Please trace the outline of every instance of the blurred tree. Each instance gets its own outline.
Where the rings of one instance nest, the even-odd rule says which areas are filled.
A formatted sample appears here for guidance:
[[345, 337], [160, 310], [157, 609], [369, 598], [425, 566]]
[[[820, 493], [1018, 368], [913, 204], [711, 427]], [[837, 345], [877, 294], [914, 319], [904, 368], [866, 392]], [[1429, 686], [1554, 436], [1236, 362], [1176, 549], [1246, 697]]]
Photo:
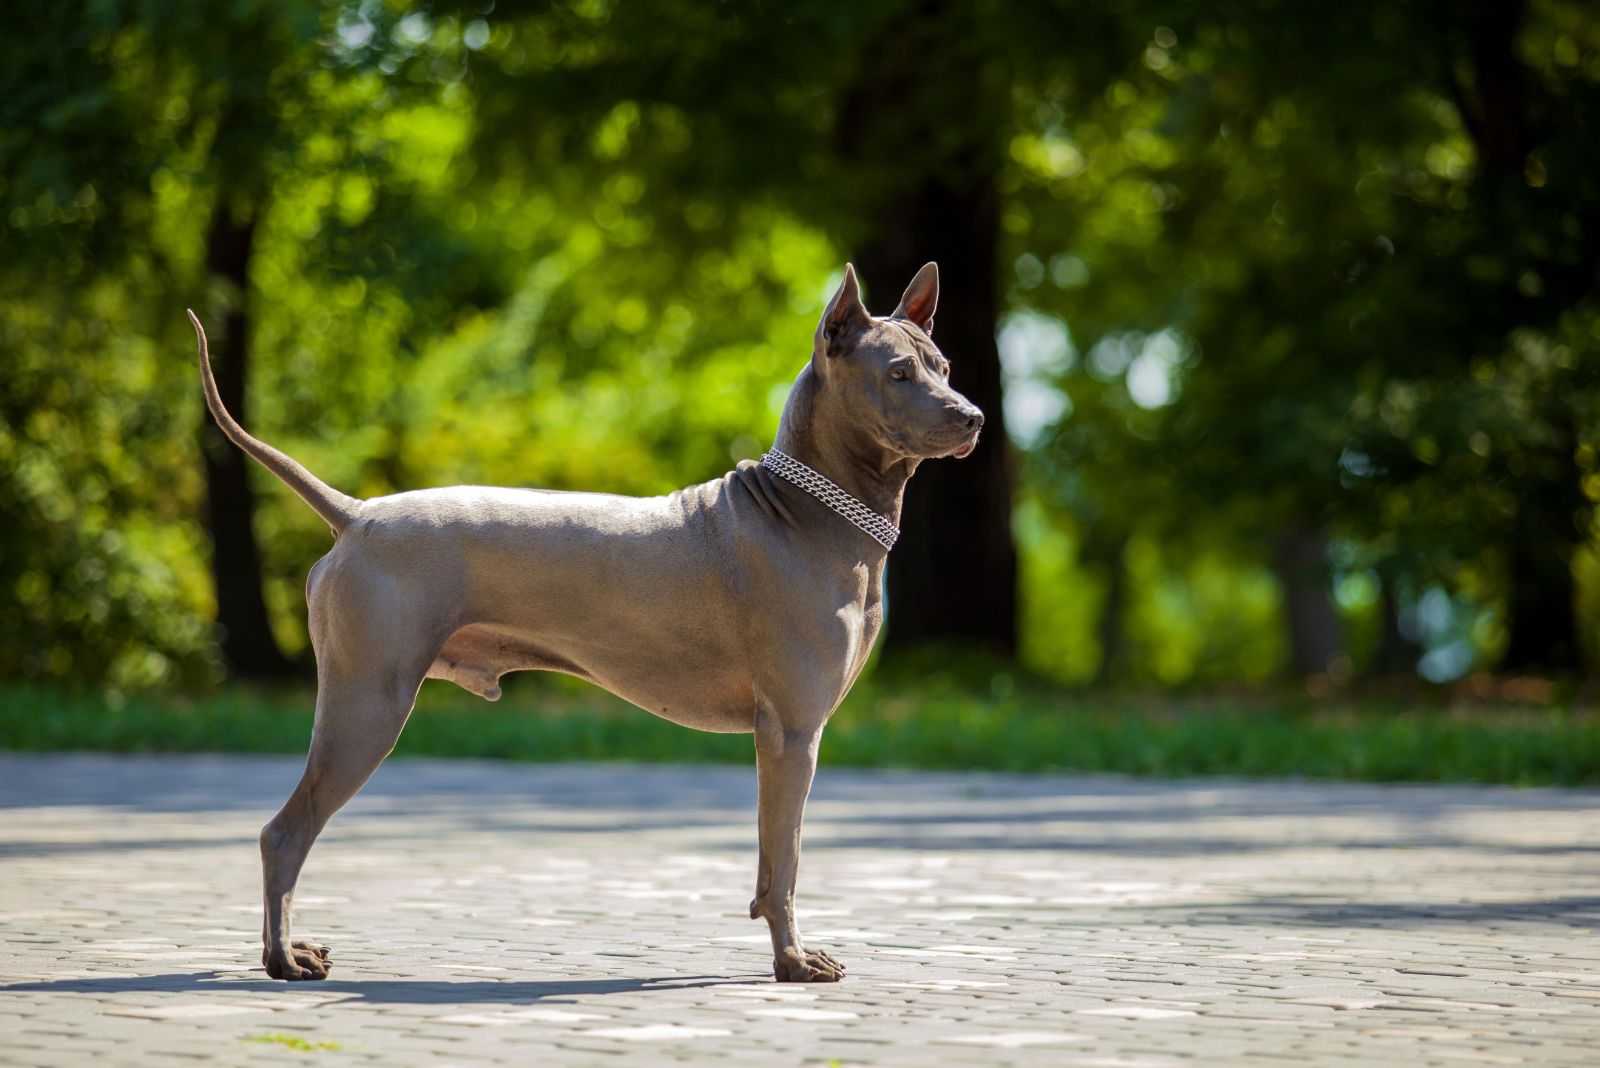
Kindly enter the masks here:
[[[208, 317], [214, 323], [217, 385], [225, 404], [242, 421], [251, 417], [248, 391], [254, 330], [252, 275], [258, 227], [272, 191], [275, 174], [306, 130], [292, 129], [283, 119], [303, 110], [304, 102], [292, 99], [307, 88], [320, 21], [315, 3], [239, 7], [227, 20], [211, 21], [185, 5], [145, 14], [142, 29], [150, 34], [162, 68], [188, 86], [190, 125], [184, 140], [209, 133], [205, 167], [194, 179], [210, 189], [212, 200], [204, 241]], [[201, 450], [206, 478], [206, 522], [212, 545], [211, 567], [216, 594], [216, 624], [222, 656], [233, 673], [246, 678], [269, 679], [289, 675], [293, 670], [269, 624], [255, 523], [254, 463], [223, 438], [206, 413], [201, 413]]]
[[173, 266], [167, 247], [152, 239], [159, 199], [152, 195], [149, 144], [163, 140], [172, 125], [164, 114], [153, 122], [143, 99], [155, 71], [141, 37], [115, 5], [73, 6], [30, 4], [8, 12], [8, 31], [0, 40], [0, 222], [6, 254], [0, 260], [0, 540], [0, 675], [51, 676], [132, 683], [171, 678], [205, 643], [181, 560], [197, 548], [174, 504], [191, 480], [192, 457], [172, 439], [167, 411], [173, 399], [148, 338], [161, 334], [151, 305], [170, 283]]
[[986, 441], [965, 463], [924, 464], [906, 492], [902, 521], [905, 531], [887, 573], [888, 598], [892, 606], [885, 649], [904, 649], [926, 642], [962, 642], [1009, 656], [1017, 649], [1016, 562], [1011, 533], [1011, 477], [996, 339], [1000, 205], [996, 182], [1003, 160], [1003, 129], [1008, 89], [996, 46], [978, 10], [970, 5], [933, 2], [886, 20], [861, 42], [854, 72], [839, 101], [835, 129], [839, 196], [855, 213], [848, 240], [865, 277], [879, 287], [878, 303], [887, 309], [897, 287], [930, 259], [940, 263], [943, 299], [936, 320], [937, 341], [952, 358], [952, 384], [988, 414]]
[[[201, 450], [206, 478], [206, 517], [212, 545], [212, 570], [217, 606], [216, 620], [222, 655], [234, 674], [249, 678], [276, 678], [290, 674], [291, 667], [268, 623], [259, 550], [253, 524], [256, 510], [248, 457], [221, 438], [209, 420], [201, 426]], [[246, 387], [251, 344], [250, 273], [257, 222], [264, 205], [259, 198], [245, 195], [241, 203], [224, 187], [207, 230], [205, 265], [213, 280], [213, 289], [223, 292], [221, 321], [214, 321], [219, 358], [216, 366], [219, 395], [237, 419], [249, 419]], [[222, 120], [221, 129], [227, 131], [229, 119]]]
[[[300, 587], [308, 553], [276, 535], [264, 555], [256, 533], [262, 519], [251, 484], [262, 475], [219, 436], [194, 401], [194, 369], [178, 308], [194, 303], [210, 323], [220, 389], [235, 414], [254, 422], [248, 381], [254, 344], [276, 316], [305, 319], [299, 302], [258, 315], [257, 308], [287, 294], [259, 277], [263, 245], [279, 260], [285, 235], [330, 186], [350, 188], [351, 174], [369, 190], [382, 172], [389, 143], [378, 137], [328, 150], [389, 102], [431, 97], [436, 83], [383, 85], [374, 78], [389, 50], [355, 47], [338, 31], [349, 11], [309, 1], [278, 5], [240, 4], [219, 12], [160, 2], [104, 3], [82, 13], [55, 5], [30, 5], [21, 13], [0, 121], [8, 148], [0, 185], [8, 240], [19, 253], [0, 279], [10, 311], [8, 345], [24, 356], [6, 391], [16, 396], [0, 437], [22, 451], [17, 492], [46, 506], [18, 509], [8, 530], [21, 550], [6, 554], [0, 581], [12, 579], [60, 631], [45, 639], [27, 614], [6, 623], [30, 631], [36, 656], [17, 667], [23, 673], [64, 673], [70, 663], [90, 675], [130, 681], [160, 679], [198, 652], [192, 630], [165, 624], [199, 609], [192, 589], [172, 588], [144, 622], [102, 607], [125, 573], [151, 567], [124, 558], [105, 592], [69, 595], [69, 575], [84, 571], [94, 554], [81, 541], [105, 521], [101, 544], [125, 545], [130, 539], [117, 529], [161, 513], [174, 531], [173, 514], [194, 507], [190, 480], [171, 476], [173, 420], [182, 413], [200, 427], [216, 631], [225, 664], [242, 676], [271, 678], [293, 670], [268, 613], [263, 555]], [[305, 253], [344, 280], [395, 271], [395, 233], [376, 226], [352, 243], [345, 228], [313, 226]], [[87, 382], [103, 371], [115, 385], [102, 393], [103, 413], [30, 376], [32, 353], [53, 350]], [[107, 466], [120, 481], [115, 506], [104, 514], [72, 498], [67, 470]], [[384, 221], [417, 243], [428, 224], [399, 205]], [[153, 378], [136, 375], [129, 342], [145, 337], [163, 342], [150, 357]], [[71, 425], [85, 440], [28, 441], [33, 426]], [[416, 302], [418, 319], [448, 302], [456, 287], [447, 282]], [[38, 314], [71, 292], [81, 299], [55, 319]], [[348, 195], [335, 207], [352, 222], [368, 214]], [[107, 419], [118, 426], [102, 441], [87, 432]], [[133, 418], [128, 408], [160, 411], [160, 417]], [[448, 258], [436, 246], [426, 255], [436, 267]], [[404, 198], [397, 181], [390, 202]]]
[[[181, 307], [203, 289], [219, 362], [253, 427], [353, 493], [465, 480], [658, 492], [760, 452], [839, 259], [854, 256], [881, 311], [925, 258], [940, 259], [945, 283], [936, 336], [991, 421], [981, 450], [966, 462], [929, 465], [914, 482], [891, 579], [891, 643], [950, 638], [1023, 654], [1061, 677], [1193, 682], [1342, 669], [1341, 645], [1376, 670], [1424, 662], [1440, 678], [1501, 656], [1509, 670], [1570, 670], [1595, 621], [1574, 616], [1575, 573], [1594, 576], [1597, 424], [1600, 23], [1578, 2], [1318, 8], [1285, 4], [912, 2], [749, 4], [251, 2], [197, 9], [158, 0], [109, 0], [81, 10], [27, 2], [0, 48], [0, 344], [0, 508], [0, 671], [141, 681], [179, 678], [210, 663], [201, 619], [217, 616], [237, 669], [270, 674], [304, 645], [299, 590], [327, 531], [227, 448], [192, 462], [198, 403]], [[214, 582], [198, 570], [203, 470], [210, 487]]]
[[907, 490], [900, 539], [888, 570], [888, 599], [893, 606], [884, 648], [903, 649], [930, 641], [955, 641], [1010, 656], [1016, 651], [1016, 555], [1011, 544], [1011, 461], [1000, 394], [1000, 357], [996, 341], [1001, 202], [994, 185], [1002, 164], [1006, 77], [978, 9], [964, 3], [926, 3], [884, 21], [861, 39], [853, 72], [837, 104], [834, 169], [851, 180], [838, 183], [838, 198], [855, 213], [844, 238], [886, 310], [898, 287], [928, 261], [939, 261], [943, 296], [935, 326], [940, 347], [953, 358], [950, 382], [987, 413], [987, 443], [962, 464], [924, 464]]
[[[1528, 30], [1529, 8], [1522, 0], [1479, 0], [1447, 37], [1441, 73], [1476, 151], [1477, 164], [1469, 183], [1469, 196], [1477, 207], [1476, 256], [1497, 259], [1489, 278], [1473, 278], [1478, 315], [1468, 322], [1480, 337], [1508, 337], [1519, 331], [1552, 332], [1562, 317], [1593, 301], [1600, 253], [1600, 184], [1594, 177], [1600, 156], [1593, 137], [1573, 137], [1600, 113], [1600, 85], [1593, 69], [1594, 12], [1567, 4], [1541, 4], [1544, 26]], [[1594, 416], [1596, 359], [1592, 338], [1579, 366], [1561, 368], [1524, 414], [1529, 424], [1511, 472], [1517, 494], [1507, 541], [1509, 559], [1508, 640], [1502, 666], [1511, 671], [1550, 670], [1569, 672], [1579, 667], [1573, 559], [1580, 544], [1589, 539], [1594, 505], [1582, 492], [1583, 472], [1576, 462], [1581, 437], [1580, 412]], [[1591, 34], [1589, 64], [1570, 63], [1561, 53], [1578, 43], [1565, 35], [1568, 28]]]
[[[60, 282], [81, 287], [128, 272], [143, 252], [161, 243], [150, 229], [166, 223], [150, 205], [151, 179], [198, 150], [211, 162], [197, 182], [212, 187], [203, 261], [220, 316], [218, 382], [234, 411], [244, 414], [250, 335], [250, 268], [257, 223], [269, 185], [273, 158], [293, 136], [278, 121], [282, 90], [301, 81], [304, 71], [287, 69], [303, 58], [319, 24], [316, 4], [244, 5], [219, 22], [186, 4], [107, 4], [81, 18], [78, 12], [42, 4], [27, 11], [34, 33], [20, 35], [17, 62], [8, 66], [17, 91], [3, 127], [31, 151], [16, 155], [4, 191], [11, 204], [37, 204], [42, 225], [25, 238], [59, 225], [78, 242], [73, 271]], [[290, 669], [268, 623], [253, 520], [254, 501], [245, 458], [212, 434], [203, 449], [219, 635], [224, 658], [242, 675], [274, 678]], [[45, 207], [78, 190], [88, 190], [113, 208], [78, 220], [52, 218]], [[58, 45], [41, 51], [36, 44], [48, 38]]]
[[[1016, 229], [1014, 303], [1064, 316], [1090, 344], [1063, 379], [1072, 413], [1043, 454], [1064, 452], [1047, 470], [1076, 470], [1064, 502], [1167, 534], [1206, 513], [1280, 564], [1295, 661], [1312, 671], [1331, 651], [1324, 538], [1359, 543], [1390, 584], [1474, 586], [1474, 574], [1505, 570], [1505, 666], [1574, 669], [1573, 551], [1590, 538], [1594, 495], [1583, 497], [1583, 443], [1594, 435], [1596, 344], [1580, 324], [1592, 321], [1599, 205], [1593, 125], [1600, 51], [1595, 23], [1575, 4], [1477, 5], [1464, 12], [1380, 5], [1324, 11], [1283, 5], [1150, 5], [1124, 7], [1125, 22], [1150, 34], [1104, 95], [1084, 95], [1071, 80], [1043, 84], [1021, 101], [1034, 118], [1011, 147], [1028, 226]], [[1121, 459], [1106, 440], [1127, 440]]]

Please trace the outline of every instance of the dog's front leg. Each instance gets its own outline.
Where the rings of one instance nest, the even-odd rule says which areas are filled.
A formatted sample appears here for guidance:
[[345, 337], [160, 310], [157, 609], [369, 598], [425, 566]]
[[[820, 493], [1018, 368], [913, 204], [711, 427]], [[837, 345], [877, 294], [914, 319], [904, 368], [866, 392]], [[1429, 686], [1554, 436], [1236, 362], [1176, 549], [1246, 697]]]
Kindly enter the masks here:
[[794, 897], [798, 868], [804, 807], [815, 771], [821, 727], [797, 731], [786, 729], [775, 714], [763, 712], [758, 713], [755, 735], [758, 777], [759, 860], [756, 895], [750, 906], [751, 918], [763, 917], [769, 925], [774, 953], [774, 973], [779, 982], [833, 982], [843, 978], [844, 968], [824, 951], [807, 951], [803, 946], [794, 914]]

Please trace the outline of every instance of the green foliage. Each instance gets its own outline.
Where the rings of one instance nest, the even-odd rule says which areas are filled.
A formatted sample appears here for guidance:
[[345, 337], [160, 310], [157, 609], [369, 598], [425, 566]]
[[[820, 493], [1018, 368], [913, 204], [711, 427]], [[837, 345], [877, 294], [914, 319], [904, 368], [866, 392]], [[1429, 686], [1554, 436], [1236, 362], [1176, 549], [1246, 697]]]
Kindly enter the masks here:
[[[1310, 525], [1334, 545], [1331, 573], [1355, 669], [1378, 662], [1385, 604], [1448, 606], [1429, 642], [1468, 650], [1456, 670], [1491, 665], [1512, 642], [1519, 545], [1546, 545], [1572, 580], [1589, 662], [1600, 653], [1600, 585], [1592, 506], [1600, 497], [1600, 312], [1593, 295], [1600, 250], [1600, 23], [1571, 0], [1502, 5], [1040, 4], [641, 4], [183, 3], [125, 0], [66, 6], [30, 0], [11, 12], [0, 54], [0, 542], [0, 677], [98, 680], [120, 689], [216, 676], [196, 437], [201, 421], [184, 306], [213, 321], [248, 297], [254, 317], [249, 425], [340, 487], [365, 496], [454, 481], [661, 492], [760, 452], [839, 262], [879, 217], [896, 166], [993, 166], [1007, 271], [1002, 341], [1017, 459], [1025, 664], [1053, 678], [1179, 685], [1270, 679], [1287, 657], [1271, 541], [1286, 525]], [[854, 113], [848, 88], [873, 68], [872, 44], [911, 30], [944, 42], [988, 96], [953, 103], [940, 129]], [[266, 595], [282, 645], [303, 649], [303, 574], [327, 543], [323, 524], [259, 472]], [[205, 236], [218, 213], [257, 220], [248, 294], [208, 279]], [[990, 131], [981, 159], [947, 161], [954, 125]], [[888, 140], [874, 153], [841, 149], [860, 128]], [[1486, 60], [1498, 43], [1514, 64], [1511, 84]]]
[[[240, 295], [204, 290], [203, 241], [211, 211], [259, 211], [252, 276], [256, 348], [249, 425], [335, 483], [367, 496], [436, 483], [477, 482], [657, 492], [719, 473], [771, 437], [784, 384], [797, 371], [836, 254], [821, 236], [769, 205], [681, 195], [657, 164], [689, 147], [681, 116], [622, 103], [593, 118], [592, 141], [560, 166], [531, 154], [487, 160], [479, 102], [467, 88], [467, 62], [476, 51], [458, 21], [379, 10], [289, 4], [228, 10], [218, 25], [178, 7], [106, 5], [85, 27], [40, 10], [38, 35], [63, 33], [69, 60], [54, 79], [37, 69], [59, 65], [20, 44], [11, 84], [27, 87], [2, 114], [8, 142], [23, 148], [0, 188], [8, 236], [26, 256], [0, 269], [0, 303], [8, 365], [0, 407], [0, 503], [7, 507], [0, 590], [16, 591], [17, 609], [0, 612], [0, 675], [91, 678], [124, 687], [205, 677], [212, 669], [194, 431], [201, 419], [182, 307], [191, 303], [214, 322]], [[304, 569], [327, 546], [324, 526], [266, 478], [258, 522], [274, 625], [285, 647], [302, 649]], [[59, 122], [25, 106], [44, 82], [63, 98]], [[695, 243], [652, 241], [663, 217], [676, 213]], [[102, 134], [115, 137], [120, 165], [107, 171]]]
[[[1558, 708], [1450, 707], [1423, 696], [1320, 705], [1297, 698], [1188, 698], [1160, 700], [1115, 695], [1083, 696], [1001, 673], [953, 671], [951, 659], [862, 683], [830, 722], [821, 757], [826, 766], [990, 769], [1017, 772], [1107, 772], [1155, 776], [1225, 776], [1578, 785], [1600, 785], [1600, 718]], [[708, 734], [669, 724], [593, 689], [551, 681], [514, 687], [493, 706], [436, 682], [427, 685], [395, 751], [398, 757], [467, 757], [542, 762], [579, 761], [750, 763], [753, 759], [749, 735]], [[311, 731], [311, 694], [300, 689], [277, 692], [230, 689], [203, 697], [141, 696], [117, 699], [54, 687], [12, 686], [0, 690], [0, 749], [15, 751], [212, 752], [303, 753]]]
[[197, 490], [189, 435], [176, 433], [168, 414], [174, 393], [156, 345], [117, 329], [135, 314], [115, 288], [106, 285], [65, 300], [65, 294], [46, 294], [43, 300], [0, 292], [0, 344], [7, 356], [0, 387], [0, 567], [0, 677], [86, 677], [124, 686], [185, 677], [182, 665], [203, 666], [207, 635], [201, 619], [210, 593], [199, 560], [202, 536], [182, 502]]
[[[1063, 524], [1110, 524], [1184, 545], [1231, 543], [1236, 566], [1261, 565], [1275, 530], [1304, 522], [1339, 540], [1348, 570], [1383, 575], [1407, 596], [1435, 583], [1499, 616], [1474, 639], [1480, 662], [1492, 663], [1505, 644], [1510, 558], [1534, 528], [1570, 571], [1576, 547], [1593, 540], [1595, 486], [1591, 486], [1600, 365], [1594, 285], [1600, 238], [1600, 151], [1590, 129], [1600, 96], [1600, 32], [1575, 4], [1539, 3], [1519, 17], [1517, 4], [1497, 6], [1322, 8], [1243, 4], [1136, 5], [1151, 16], [1125, 67], [1093, 80], [1074, 73], [1018, 88], [1006, 219], [1015, 266], [1014, 307], [1065, 319], [1079, 342], [1054, 371], [1015, 388], [1068, 414], [1041, 429], [1028, 468]], [[1502, 49], [1516, 79], [1506, 84], [1494, 59]]]

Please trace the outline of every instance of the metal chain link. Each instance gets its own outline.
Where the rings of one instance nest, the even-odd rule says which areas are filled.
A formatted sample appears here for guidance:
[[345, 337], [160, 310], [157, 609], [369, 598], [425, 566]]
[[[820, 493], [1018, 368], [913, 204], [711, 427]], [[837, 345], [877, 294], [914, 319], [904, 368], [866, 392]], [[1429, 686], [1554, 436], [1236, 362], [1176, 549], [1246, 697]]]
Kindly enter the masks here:
[[761, 464], [780, 477], [801, 488], [880, 543], [887, 550], [892, 549], [900, 533], [898, 527], [818, 472], [783, 452], [775, 448], [762, 455]]

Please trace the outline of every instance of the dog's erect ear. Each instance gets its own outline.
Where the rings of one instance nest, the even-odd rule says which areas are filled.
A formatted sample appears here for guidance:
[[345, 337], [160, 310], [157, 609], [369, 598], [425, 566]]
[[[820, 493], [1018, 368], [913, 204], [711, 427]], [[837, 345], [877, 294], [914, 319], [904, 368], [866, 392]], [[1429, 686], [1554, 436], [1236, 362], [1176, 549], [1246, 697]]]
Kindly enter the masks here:
[[929, 262], [920, 269], [910, 283], [891, 317], [910, 320], [931, 337], [934, 317], [939, 295], [939, 281], [937, 263]]
[[817, 337], [818, 351], [826, 355], [837, 355], [844, 350], [844, 342], [857, 329], [866, 324], [870, 318], [861, 300], [859, 283], [853, 265], [847, 264], [842, 282], [825, 309], [819, 324]]

